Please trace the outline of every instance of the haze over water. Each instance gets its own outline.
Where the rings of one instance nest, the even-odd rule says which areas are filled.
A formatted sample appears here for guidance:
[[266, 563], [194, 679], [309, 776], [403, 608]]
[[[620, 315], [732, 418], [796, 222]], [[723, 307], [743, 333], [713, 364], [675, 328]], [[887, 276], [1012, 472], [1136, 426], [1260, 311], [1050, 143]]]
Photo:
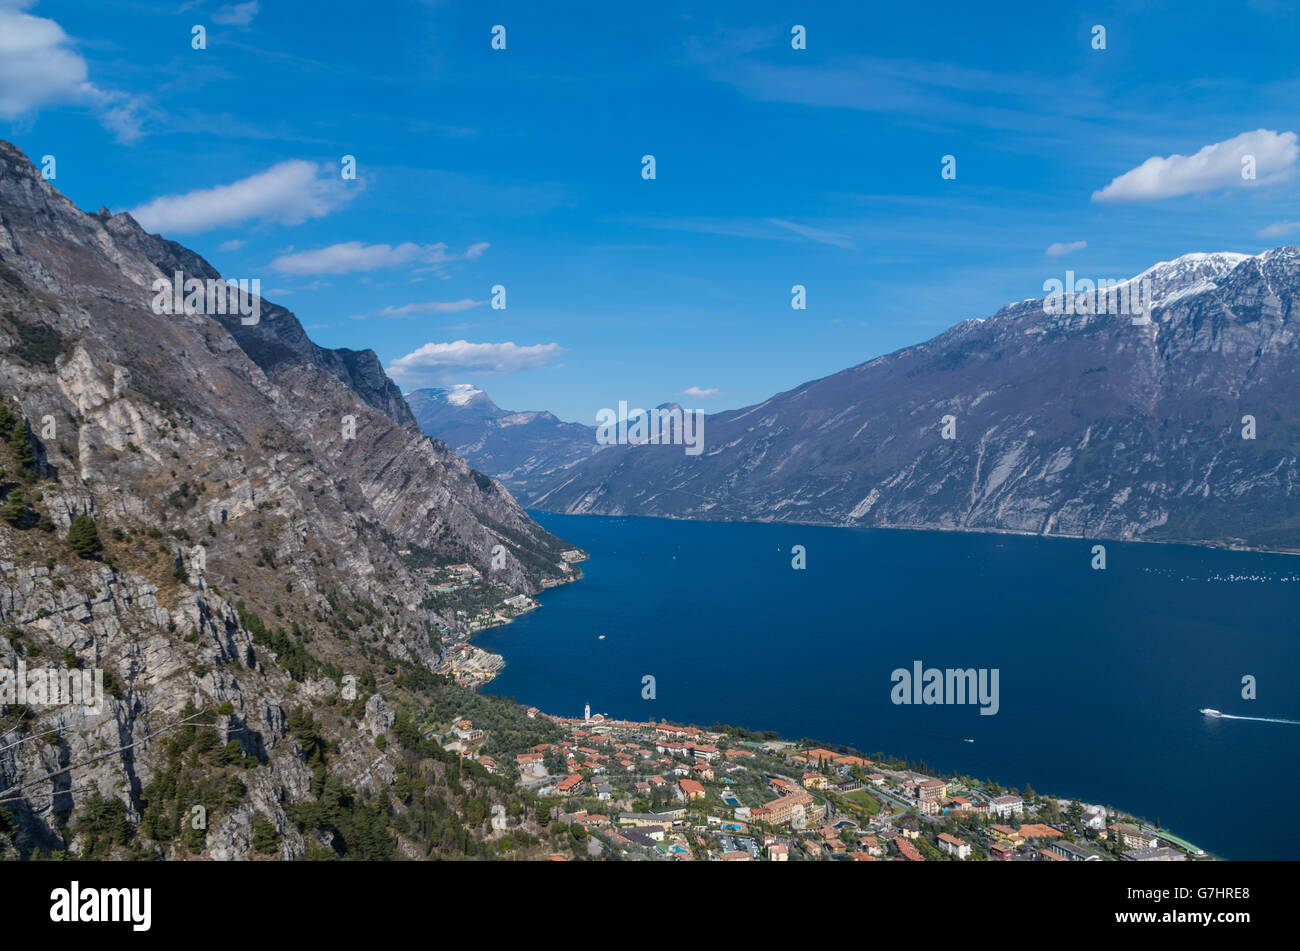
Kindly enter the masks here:
[[[1198, 846], [1226, 858], [1300, 859], [1300, 830], [1290, 818], [1300, 767], [1300, 725], [1202, 717], [1203, 706], [1239, 716], [1300, 720], [1300, 557], [1106, 541], [1107, 570], [1091, 570], [1091, 541], [932, 532], [874, 531], [745, 523], [718, 523], [533, 514], [547, 529], [590, 552], [582, 582], [541, 594], [542, 608], [474, 640], [506, 657], [506, 669], [486, 690], [560, 715], [580, 715], [584, 703], [610, 716], [741, 726], [892, 754], [1007, 785], [1113, 805], [1160, 823]], [[977, 706], [893, 705], [890, 674], [919, 660], [927, 667], [999, 668], [1000, 710], [982, 717]], [[1250, 673], [1258, 680], [1258, 700], [1241, 699], [1241, 678]], [[806, 546], [807, 570], [791, 569], [793, 545]], [[656, 676], [657, 699], [642, 700], [642, 676]]]

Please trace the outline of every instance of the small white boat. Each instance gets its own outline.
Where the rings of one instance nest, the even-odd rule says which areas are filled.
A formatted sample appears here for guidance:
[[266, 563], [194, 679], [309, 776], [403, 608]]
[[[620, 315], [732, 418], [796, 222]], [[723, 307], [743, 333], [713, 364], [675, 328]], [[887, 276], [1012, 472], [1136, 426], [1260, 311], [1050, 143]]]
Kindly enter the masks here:
[[1205, 708], [1198, 711], [1202, 714], [1208, 717], [1218, 718], [1222, 716], [1221, 712], [1215, 709], [1209, 708]]
[[598, 636], [598, 639], [602, 639], [601, 640], [605, 639], [605, 634], [604, 636], [603, 634]]

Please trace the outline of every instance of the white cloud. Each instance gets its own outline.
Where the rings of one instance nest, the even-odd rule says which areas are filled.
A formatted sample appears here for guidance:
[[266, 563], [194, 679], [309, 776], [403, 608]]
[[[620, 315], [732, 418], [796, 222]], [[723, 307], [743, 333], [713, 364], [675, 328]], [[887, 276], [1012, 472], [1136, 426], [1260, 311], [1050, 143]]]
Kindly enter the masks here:
[[808, 240], [843, 248], [852, 249], [856, 247], [852, 238], [843, 234], [809, 226], [778, 218], [690, 218], [635, 217], [627, 219], [631, 224], [639, 226], [762, 240], [793, 241]]
[[409, 263], [421, 256], [424, 250], [418, 245], [410, 242], [394, 246], [386, 244], [366, 245], [361, 242], [344, 242], [317, 250], [287, 254], [276, 258], [271, 266], [278, 271], [300, 275], [324, 273], [339, 274], [357, 271], [368, 271], [393, 267]]
[[[302, 285], [296, 287], [278, 288], [272, 288], [267, 291], [266, 296], [289, 296], [301, 292], [314, 293], [332, 286], [331, 282], [319, 281], [313, 281], [308, 284]], [[330, 326], [341, 326], [341, 324], [333, 324]]]
[[277, 164], [264, 171], [227, 185], [157, 198], [130, 212], [146, 230], [173, 234], [199, 232], [255, 220], [291, 225], [324, 216], [349, 200], [354, 193], [346, 187], [332, 166], [315, 164], [304, 160], [289, 160]]
[[87, 63], [70, 45], [70, 38], [55, 20], [33, 16], [22, 11], [31, 5], [31, 0], [0, 0], [0, 118], [13, 120], [35, 112], [44, 107], [64, 104], [83, 105], [96, 111], [100, 121], [120, 141], [128, 142], [141, 135], [140, 101], [123, 93], [103, 89], [90, 82]]
[[[1119, 176], [1103, 189], [1092, 194], [1092, 201], [1104, 202], [1148, 201], [1236, 186], [1265, 184], [1289, 175], [1300, 154], [1296, 134], [1292, 132], [1281, 133], [1260, 129], [1240, 134], [1231, 139], [1206, 146], [1192, 156], [1175, 154], [1165, 158], [1153, 156], [1137, 167]], [[1243, 157], [1254, 157], [1255, 179], [1243, 179]]]
[[144, 108], [143, 102], [140, 98], [117, 92], [107, 92], [95, 90], [94, 100], [99, 111], [98, 119], [103, 126], [113, 133], [117, 141], [125, 143], [133, 142], [143, 134], [143, 118], [141, 114]]
[[552, 343], [520, 347], [512, 342], [498, 343], [475, 343], [460, 340], [450, 343], [428, 343], [409, 354], [394, 360], [387, 370], [390, 377], [404, 389], [449, 382], [471, 373], [486, 374], [506, 374], [539, 367], [551, 362], [565, 351], [558, 344]]
[[409, 241], [395, 246], [386, 244], [368, 245], [354, 241], [341, 243], [317, 250], [286, 254], [275, 259], [270, 266], [282, 272], [295, 274], [342, 273], [377, 270], [412, 264], [424, 265], [416, 270], [436, 269], [445, 264], [460, 260], [475, 260], [490, 246], [485, 242], [471, 245], [462, 256], [449, 252], [447, 244], [419, 245]]
[[768, 218], [769, 223], [785, 229], [813, 241], [842, 248], [855, 248], [854, 242], [848, 236], [834, 232], [803, 225], [777, 218]]
[[455, 313], [481, 306], [487, 302], [467, 298], [456, 301], [430, 301], [397, 306], [388, 306], [376, 312], [354, 315], [350, 319], [363, 320], [373, 316], [395, 318], [417, 317], [432, 314]]
[[248, 2], [223, 6], [211, 15], [212, 20], [218, 24], [242, 26], [247, 26], [259, 12], [259, 3], [255, 0]]
[[1260, 230], [1257, 235], [1264, 238], [1274, 238], [1286, 236], [1300, 229], [1300, 221], [1283, 220], [1271, 224]]
[[397, 307], [389, 306], [382, 309], [377, 315], [383, 317], [410, 317], [440, 313], [455, 313], [481, 306], [487, 302], [470, 299], [463, 299], [456, 301], [444, 302], [436, 301], [408, 304]]
[[716, 388], [707, 388], [695, 386], [691, 386], [683, 391], [683, 395], [699, 399], [705, 399], [717, 396], [721, 391]]
[[1056, 242], [1050, 245], [1046, 250], [1046, 255], [1050, 257], [1060, 257], [1086, 248], [1087, 244], [1086, 240], [1077, 241], [1066, 243]]
[[246, 244], [246, 241], [238, 239], [233, 239], [223, 242], [219, 246], [219, 250], [228, 252], [238, 250]]

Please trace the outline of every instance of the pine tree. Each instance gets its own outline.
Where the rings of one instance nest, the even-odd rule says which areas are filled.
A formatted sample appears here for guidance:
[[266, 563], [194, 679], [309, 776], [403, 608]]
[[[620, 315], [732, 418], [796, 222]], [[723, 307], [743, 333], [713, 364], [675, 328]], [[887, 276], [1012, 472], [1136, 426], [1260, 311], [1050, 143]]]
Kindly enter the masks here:
[[27, 496], [21, 488], [14, 488], [9, 494], [0, 510], [0, 518], [12, 525], [17, 526], [23, 520], [27, 510]]
[[85, 559], [94, 559], [101, 553], [102, 547], [95, 522], [86, 516], [78, 515], [72, 520], [67, 537], [67, 541], [78, 555]]
[[16, 466], [21, 473], [29, 472], [35, 467], [35, 455], [30, 431], [24, 419], [14, 418], [9, 438], [9, 446], [13, 454]]
[[255, 822], [253, 828], [253, 847], [259, 854], [270, 854], [276, 852], [279, 847], [280, 837], [273, 824], [264, 818], [259, 817]]

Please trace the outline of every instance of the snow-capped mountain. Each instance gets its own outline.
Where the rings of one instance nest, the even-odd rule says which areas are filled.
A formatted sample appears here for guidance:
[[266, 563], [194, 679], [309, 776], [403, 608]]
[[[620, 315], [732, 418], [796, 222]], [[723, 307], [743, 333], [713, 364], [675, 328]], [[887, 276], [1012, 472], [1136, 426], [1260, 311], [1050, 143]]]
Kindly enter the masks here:
[[484, 391], [470, 384], [455, 384], [449, 387], [420, 389], [406, 394], [406, 401], [423, 432], [444, 442], [476, 468], [497, 477], [514, 491], [526, 483], [547, 479], [553, 474], [586, 458], [602, 447], [595, 443], [595, 427], [562, 421], [549, 412], [512, 412], [499, 408]]
[[691, 457], [674, 446], [615, 446], [517, 495], [526, 505], [553, 511], [967, 530], [1000, 530], [1103, 538], [1173, 540], [1300, 550], [1300, 248], [1283, 247], [1254, 256], [1230, 253], [1190, 254], [1152, 266], [1129, 281], [1150, 280], [1152, 307], [1144, 325], [1124, 315], [1050, 311], [1041, 298], [1018, 302], [983, 320], [964, 320], [933, 339], [774, 396], [761, 404], [707, 417], [702, 455]]
[[463, 408], [473, 405], [485, 405], [495, 409], [494, 405], [485, 392], [470, 384], [454, 384], [450, 387], [436, 391], [447, 404]]

